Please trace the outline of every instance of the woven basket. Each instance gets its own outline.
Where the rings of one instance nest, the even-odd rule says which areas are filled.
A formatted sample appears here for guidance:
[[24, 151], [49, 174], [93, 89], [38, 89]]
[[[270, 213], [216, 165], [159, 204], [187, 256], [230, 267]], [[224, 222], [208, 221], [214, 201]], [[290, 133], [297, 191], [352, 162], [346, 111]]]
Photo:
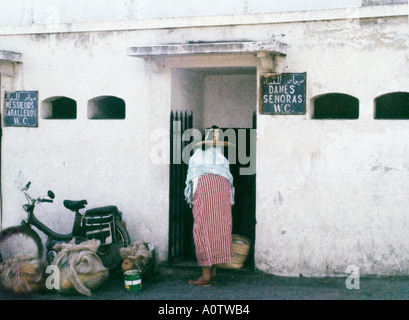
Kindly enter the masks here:
[[238, 269], [242, 268], [248, 256], [250, 248], [251, 241], [247, 238], [236, 234], [232, 234], [231, 257], [231, 262], [229, 263], [219, 264], [218, 267], [224, 269]]

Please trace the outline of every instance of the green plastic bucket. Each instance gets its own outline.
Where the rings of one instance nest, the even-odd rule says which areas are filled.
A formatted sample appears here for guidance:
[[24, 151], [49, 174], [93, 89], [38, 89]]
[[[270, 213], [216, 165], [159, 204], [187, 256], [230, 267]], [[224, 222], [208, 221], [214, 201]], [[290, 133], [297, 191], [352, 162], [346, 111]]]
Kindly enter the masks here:
[[141, 290], [142, 286], [141, 272], [138, 270], [129, 270], [124, 273], [125, 289], [125, 290], [130, 292], [134, 291], [138, 291]]

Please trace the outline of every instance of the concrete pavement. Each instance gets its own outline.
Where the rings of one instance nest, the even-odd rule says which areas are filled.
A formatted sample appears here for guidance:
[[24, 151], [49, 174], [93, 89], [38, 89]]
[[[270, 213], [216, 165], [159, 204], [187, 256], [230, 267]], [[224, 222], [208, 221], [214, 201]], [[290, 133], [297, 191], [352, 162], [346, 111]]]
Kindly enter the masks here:
[[[311, 300], [329, 301], [340, 300], [409, 300], [409, 277], [360, 277], [359, 289], [347, 289], [346, 278], [311, 278], [301, 277], [291, 278], [274, 276], [258, 272], [223, 270], [218, 272], [217, 283], [209, 287], [193, 287], [188, 284], [188, 280], [200, 276], [200, 268], [177, 268], [161, 267], [159, 272], [143, 282], [142, 290], [135, 292], [127, 292], [124, 288], [124, 281], [121, 273], [114, 274], [97, 290], [89, 297], [78, 294], [66, 295], [50, 290], [24, 295], [16, 295], [8, 292], [0, 291], [0, 307], [3, 312], [18, 310], [19, 315], [25, 314], [29, 317], [37, 313], [45, 312], [54, 317], [56, 310], [67, 318], [84, 318], [107, 317], [114, 313], [116, 317], [137, 317], [141, 314], [147, 319], [173, 318], [177, 319], [210, 317], [214, 316], [226, 318], [237, 317], [255, 319], [263, 319], [269, 315], [274, 318], [278, 315], [310, 314], [315, 316], [328, 314], [327, 310], [349, 317], [363, 311], [367, 317], [369, 312], [379, 313], [377, 308], [342, 308], [328, 309], [318, 308]], [[303, 304], [298, 307], [300, 300], [310, 300], [309, 305]]]
[[141, 291], [135, 292], [125, 292], [123, 276], [120, 272], [111, 275], [109, 279], [97, 290], [93, 292], [91, 297], [78, 294], [66, 295], [50, 290], [23, 295], [16, 295], [8, 292], [0, 291], [0, 300], [129, 300], [184, 301], [215, 300], [219, 301], [226, 300], [247, 301], [266, 300], [409, 300], [409, 277], [405, 276], [385, 277], [360, 277], [359, 283], [355, 283], [355, 289], [347, 289], [347, 278], [343, 277], [312, 278], [302, 277], [281, 277], [267, 274], [257, 271], [235, 270], [218, 270], [217, 283], [210, 287], [191, 287], [187, 281], [200, 275], [200, 269], [192, 267], [171, 267], [163, 265], [159, 269], [159, 271], [144, 281]]

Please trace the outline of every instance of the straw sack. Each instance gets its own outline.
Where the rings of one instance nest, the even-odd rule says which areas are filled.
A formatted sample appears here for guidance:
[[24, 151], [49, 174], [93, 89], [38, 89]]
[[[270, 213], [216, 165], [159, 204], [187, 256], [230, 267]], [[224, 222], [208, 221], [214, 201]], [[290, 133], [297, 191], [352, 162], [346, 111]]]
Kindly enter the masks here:
[[144, 272], [153, 265], [154, 261], [154, 249], [152, 244], [141, 241], [133, 243], [124, 248], [120, 248], [120, 253], [122, 260], [123, 258], [123, 263], [121, 267], [124, 272], [130, 270], [138, 270]]
[[54, 248], [58, 253], [52, 264], [57, 266], [60, 271], [60, 285], [58, 291], [62, 293], [72, 293], [77, 292], [91, 297], [91, 291], [96, 289], [109, 277], [109, 272], [107, 268], [105, 268], [101, 260], [96, 253], [100, 244], [99, 240], [94, 239], [75, 245], [75, 238], [69, 243], [60, 243], [55, 245]]
[[16, 293], [28, 293], [44, 288], [44, 273], [45, 265], [43, 261], [37, 258], [24, 256], [16, 256], [9, 260], [7, 260], [0, 264], [0, 286]]

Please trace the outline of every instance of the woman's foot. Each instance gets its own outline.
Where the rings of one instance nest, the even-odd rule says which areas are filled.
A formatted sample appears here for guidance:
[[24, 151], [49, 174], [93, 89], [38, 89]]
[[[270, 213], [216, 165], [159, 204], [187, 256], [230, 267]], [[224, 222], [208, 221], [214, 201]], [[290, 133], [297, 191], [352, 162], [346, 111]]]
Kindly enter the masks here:
[[212, 282], [210, 279], [205, 279], [201, 277], [195, 280], [189, 280], [188, 283], [193, 286], [202, 286], [206, 287], [211, 286]]
[[193, 285], [194, 286], [211, 286], [212, 280], [211, 282], [211, 277], [212, 273], [211, 272], [211, 268], [208, 266], [203, 266], [202, 269], [202, 276], [199, 278], [195, 280], [189, 280], [189, 284]]

